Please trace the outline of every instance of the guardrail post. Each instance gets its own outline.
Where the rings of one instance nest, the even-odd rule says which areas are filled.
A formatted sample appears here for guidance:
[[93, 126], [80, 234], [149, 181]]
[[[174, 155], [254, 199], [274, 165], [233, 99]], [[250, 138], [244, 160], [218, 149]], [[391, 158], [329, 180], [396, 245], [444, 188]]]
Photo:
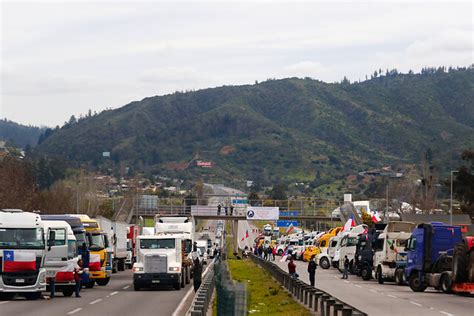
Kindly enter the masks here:
[[325, 302], [325, 301], [329, 299], [331, 297], [328, 295], [324, 294], [321, 296], [320, 305], [320, 312], [321, 316], [328, 316], [330, 315], [326, 315]]
[[338, 311], [342, 311], [342, 310], [344, 306], [342, 303], [338, 302], [337, 301], [334, 305], [334, 307], [333, 316], [338, 316]]
[[317, 312], [318, 312], [319, 308], [319, 300], [322, 296], [323, 295], [325, 294], [321, 292], [317, 292], [315, 293], [314, 294], [315, 298], [314, 305], [314, 311]]
[[335, 302], [336, 303], [335, 299], [329, 298], [331, 299], [326, 300], [326, 313], [324, 313], [328, 316], [332, 315], [331, 314], [331, 306], [334, 306]]

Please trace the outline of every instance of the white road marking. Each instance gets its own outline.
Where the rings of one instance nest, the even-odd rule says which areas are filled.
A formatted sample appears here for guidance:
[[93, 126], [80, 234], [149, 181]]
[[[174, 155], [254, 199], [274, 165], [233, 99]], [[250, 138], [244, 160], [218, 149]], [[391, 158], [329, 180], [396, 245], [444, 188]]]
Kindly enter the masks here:
[[355, 284], [353, 285], [359, 288], [362, 288], [362, 286], [360, 285]]
[[110, 293], [110, 297], [111, 296], [115, 295], [119, 292], [117, 291]]
[[423, 305], [416, 302], [410, 301], [411, 304], [416, 305], [422, 307], [420, 306], [424, 306]]
[[393, 298], [398, 298], [396, 296], [389, 294], [387, 294], [387, 296]]
[[128, 285], [122, 288], [125, 290], [128, 289], [130, 286], [131, 285]]
[[344, 283], [351, 283], [348, 281], [344, 281]]
[[74, 310], [67, 313], [69, 315], [75, 314], [76, 313], [82, 310], [82, 308], [78, 308]]
[[91, 305], [93, 305], [101, 301], [102, 301], [102, 299], [99, 299], [95, 300], [89, 303]]
[[377, 291], [372, 289], [369, 289], [369, 291], [376, 293], [377, 293]]
[[0, 305], [5, 304], [11, 301], [2, 301], [4, 302], [0, 302]]
[[448, 316], [453, 316], [453, 314], [443, 311], [441, 311], [439, 312]]

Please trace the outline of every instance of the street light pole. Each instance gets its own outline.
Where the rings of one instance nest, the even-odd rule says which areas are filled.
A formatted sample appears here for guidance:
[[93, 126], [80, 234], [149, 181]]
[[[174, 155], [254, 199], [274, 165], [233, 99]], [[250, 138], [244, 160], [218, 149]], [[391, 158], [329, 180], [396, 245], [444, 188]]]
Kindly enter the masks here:
[[453, 223], [453, 174], [459, 172], [457, 171], [450, 171], [450, 224], [452, 227]]

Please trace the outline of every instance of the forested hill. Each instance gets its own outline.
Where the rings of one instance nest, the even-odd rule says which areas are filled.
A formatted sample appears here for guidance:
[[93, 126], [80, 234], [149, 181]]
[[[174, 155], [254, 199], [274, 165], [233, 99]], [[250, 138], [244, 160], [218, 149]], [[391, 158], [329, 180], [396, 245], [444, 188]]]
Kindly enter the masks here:
[[5, 141], [14, 146], [22, 148], [25, 148], [27, 145], [34, 146], [38, 143], [39, 136], [44, 132], [44, 129], [39, 127], [22, 125], [5, 119], [0, 119], [0, 140]]
[[[52, 155], [65, 155], [68, 159], [100, 165], [108, 162], [101, 153], [111, 151], [111, 160], [140, 169], [151, 171], [174, 171], [186, 168], [186, 175], [199, 174], [203, 171], [225, 178], [244, 179], [260, 178], [266, 180], [328, 178], [388, 164], [420, 163], [423, 153], [430, 149], [435, 163], [441, 165], [459, 155], [462, 149], [474, 147], [474, 69], [460, 69], [447, 72], [435, 69], [425, 69], [422, 74], [401, 74], [390, 72], [360, 83], [343, 82], [334, 84], [308, 79], [295, 79], [269, 80], [255, 85], [227, 86], [191, 92], [152, 97], [68, 124], [48, 135], [38, 148], [40, 152]], [[198, 168], [193, 162], [197, 159], [213, 162], [213, 169]]]

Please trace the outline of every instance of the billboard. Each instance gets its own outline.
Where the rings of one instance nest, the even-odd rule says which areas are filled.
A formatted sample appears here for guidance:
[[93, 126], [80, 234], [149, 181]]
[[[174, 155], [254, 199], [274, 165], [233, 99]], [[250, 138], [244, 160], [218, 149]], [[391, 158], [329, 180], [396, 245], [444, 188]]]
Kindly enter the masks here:
[[246, 214], [247, 220], [278, 220], [279, 218], [279, 207], [259, 207], [249, 206], [248, 205]]

